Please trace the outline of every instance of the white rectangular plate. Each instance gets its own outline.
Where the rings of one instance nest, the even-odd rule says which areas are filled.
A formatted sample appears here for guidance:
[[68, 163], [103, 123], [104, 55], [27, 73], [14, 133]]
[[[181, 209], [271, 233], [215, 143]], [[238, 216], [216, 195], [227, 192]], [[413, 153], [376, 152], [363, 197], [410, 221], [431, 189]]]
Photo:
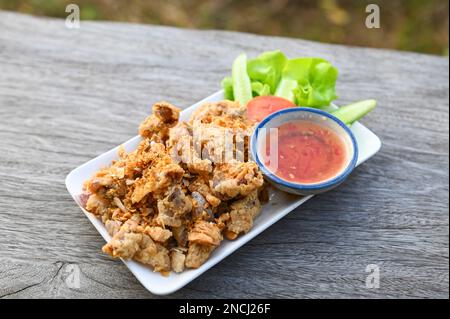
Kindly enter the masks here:
[[[122, 260], [125, 264], [147, 290], [155, 294], [161, 295], [173, 293], [184, 286], [229, 255], [280, 219], [312, 197], [300, 197], [287, 194], [277, 190], [273, 190], [271, 196], [271, 202], [263, 207], [261, 214], [256, 218], [253, 228], [246, 234], [239, 237], [233, 241], [224, 240], [220, 246], [216, 249], [207, 261], [200, 268], [188, 270], [178, 274], [172, 272], [167, 278], [158, 273], [154, 272], [147, 266], [131, 260]], [[89, 161], [70, 172], [66, 178], [66, 188], [85, 214], [105, 240], [109, 241], [110, 237], [101, 221], [82, 207], [78, 198], [82, 191], [83, 182], [91, 177], [98, 169], [110, 165], [112, 160], [117, 159], [117, 153], [119, 146]], [[357, 140], [359, 148], [359, 156], [358, 165], [365, 161], [377, 153], [381, 146], [381, 140], [368, 129], [359, 123], [355, 123], [351, 128]], [[193, 111], [204, 103], [224, 100], [223, 92], [220, 91], [182, 111], [180, 120], [187, 120]], [[127, 151], [133, 151], [142, 138], [136, 136], [123, 144]]]

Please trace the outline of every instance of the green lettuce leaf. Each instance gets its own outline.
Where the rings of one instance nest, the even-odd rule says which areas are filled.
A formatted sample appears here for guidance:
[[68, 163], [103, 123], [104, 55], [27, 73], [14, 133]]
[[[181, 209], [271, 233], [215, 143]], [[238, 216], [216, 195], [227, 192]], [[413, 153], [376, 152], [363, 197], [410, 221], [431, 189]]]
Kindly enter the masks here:
[[229, 100], [234, 101], [233, 86], [232, 78], [230, 77], [226, 77], [222, 80], [221, 85], [224, 90], [224, 95], [225, 99]]
[[276, 88], [281, 78], [282, 72], [287, 61], [286, 57], [281, 51], [277, 50], [275, 51], [271, 51], [265, 52], [258, 56], [257, 58], [249, 60], [247, 66], [247, 71], [250, 78], [253, 81], [262, 83], [264, 85], [268, 85], [270, 89], [271, 94], [275, 93]]
[[251, 83], [252, 93], [253, 91], [253, 96], [266, 96], [271, 94], [270, 87], [268, 84], [264, 84], [260, 82], [256, 81], [255, 81]]
[[336, 81], [338, 76], [338, 70], [326, 60], [319, 58], [298, 58], [287, 61], [283, 71], [281, 80], [276, 90], [275, 95], [288, 99], [300, 106], [315, 107], [321, 107], [329, 105], [337, 96], [335, 90]]
[[335, 87], [338, 74], [338, 70], [326, 60], [319, 58], [299, 58], [288, 60], [280, 50], [264, 52], [255, 59], [247, 60], [246, 54], [241, 54], [234, 60], [232, 68], [232, 75], [223, 79], [222, 85], [226, 99], [235, 100], [244, 105], [254, 96], [273, 95], [279, 96], [287, 99], [300, 106], [315, 107], [322, 108], [328, 105], [337, 98]]

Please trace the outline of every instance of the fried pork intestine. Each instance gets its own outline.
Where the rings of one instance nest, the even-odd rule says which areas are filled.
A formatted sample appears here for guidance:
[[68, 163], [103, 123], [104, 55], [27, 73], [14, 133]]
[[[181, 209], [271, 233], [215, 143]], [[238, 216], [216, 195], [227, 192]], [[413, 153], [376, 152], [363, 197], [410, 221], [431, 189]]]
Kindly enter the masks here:
[[212, 172], [213, 164], [228, 162], [233, 159], [244, 162], [248, 161], [249, 143], [249, 138], [254, 128], [254, 123], [249, 121], [246, 117], [246, 108], [239, 105], [238, 103], [229, 101], [223, 101], [215, 103], [207, 103], [194, 112], [188, 122], [182, 122], [170, 129], [169, 138], [167, 144], [171, 156], [181, 162], [186, 163], [189, 171], [195, 174], [207, 174]]
[[169, 129], [177, 124], [179, 118], [180, 110], [171, 104], [166, 102], [160, 102], [153, 105], [152, 110], [153, 110], [153, 114], [149, 116], [140, 124], [139, 129], [139, 134], [144, 137], [151, 139], [153, 141], [162, 143], [168, 139], [169, 135]]
[[211, 185], [215, 194], [218, 194], [222, 197], [230, 199], [239, 196], [246, 196], [263, 186], [263, 178], [256, 163], [252, 162], [241, 162], [234, 160], [227, 163], [220, 164], [215, 167]]
[[[263, 185], [263, 178], [257, 166], [244, 153], [248, 152], [248, 137], [253, 129], [253, 124], [247, 120], [244, 107], [234, 102], [224, 101], [216, 103], [207, 103], [194, 112], [188, 122], [178, 122], [179, 110], [169, 103], [161, 102], [153, 105], [153, 114], [146, 118], [140, 126], [139, 131], [143, 139], [134, 151], [128, 153], [121, 147], [119, 151], [119, 158], [108, 167], [100, 170], [84, 184], [83, 200], [87, 210], [101, 218], [112, 239], [103, 247], [103, 251], [116, 258], [133, 259], [150, 266], [156, 271], [166, 274], [170, 271], [180, 272], [187, 268], [197, 268], [201, 266], [225, 237], [232, 239], [250, 230], [254, 219], [262, 208], [257, 196]], [[231, 139], [231, 154], [235, 159], [227, 158], [226, 148]]]

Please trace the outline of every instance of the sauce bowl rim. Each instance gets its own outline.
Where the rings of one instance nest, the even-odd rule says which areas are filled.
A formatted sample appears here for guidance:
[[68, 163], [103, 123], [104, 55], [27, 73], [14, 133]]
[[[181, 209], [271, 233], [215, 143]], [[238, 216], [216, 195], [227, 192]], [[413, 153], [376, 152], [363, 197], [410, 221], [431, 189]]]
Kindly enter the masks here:
[[[297, 106], [280, 110], [273, 113], [264, 118], [261, 122], [258, 123], [251, 137], [250, 145], [251, 155], [263, 173], [265, 175], [273, 181], [286, 187], [298, 190], [318, 190], [331, 187], [344, 181], [353, 170], [355, 168], [358, 158], [359, 148], [353, 133], [348, 126], [339, 119], [331, 114], [322, 110], [308, 107], [301, 107]], [[314, 113], [331, 119], [344, 129], [350, 138], [354, 151], [351, 159], [346, 166], [346, 167], [341, 173], [326, 181], [317, 183], [306, 184], [289, 182], [277, 176], [272, 172], [268, 170], [264, 164], [260, 161], [257, 150], [257, 138], [258, 140], [260, 130], [268, 123], [275, 118], [283, 115], [287, 113], [292, 113], [295, 112], [305, 112]]]

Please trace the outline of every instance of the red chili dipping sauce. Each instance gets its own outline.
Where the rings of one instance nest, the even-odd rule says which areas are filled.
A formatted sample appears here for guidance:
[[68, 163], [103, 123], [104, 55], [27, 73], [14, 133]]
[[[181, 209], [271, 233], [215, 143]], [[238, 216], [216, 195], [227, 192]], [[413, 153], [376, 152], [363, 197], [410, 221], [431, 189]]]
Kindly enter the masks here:
[[[334, 177], [343, 169], [347, 162], [347, 151], [344, 142], [335, 132], [328, 128], [312, 122], [302, 120], [285, 123], [278, 128], [278, 161], [277, 170], [272, 172], [279, 177], [289, 182], [305, 184], [312, 184], [322, 182]], [[266, 166], [270, 167], [270, 133], [267, 133], [266, 150], [264, 160]]]

